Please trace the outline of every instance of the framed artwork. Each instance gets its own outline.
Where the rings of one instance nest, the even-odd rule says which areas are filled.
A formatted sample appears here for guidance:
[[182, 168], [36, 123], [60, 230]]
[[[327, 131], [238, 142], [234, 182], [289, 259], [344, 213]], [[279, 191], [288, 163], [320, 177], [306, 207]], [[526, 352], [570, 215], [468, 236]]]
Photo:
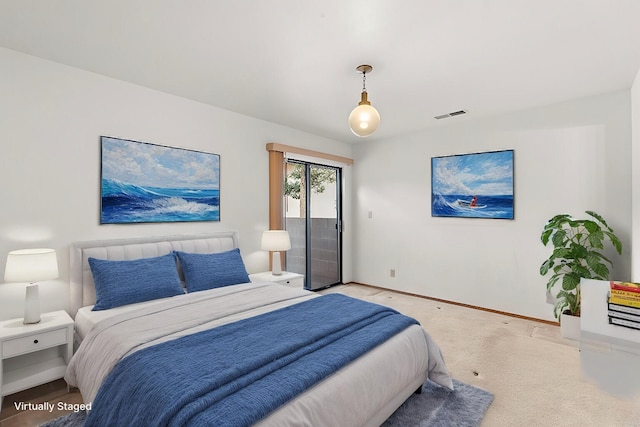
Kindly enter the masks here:
[[101, 142], [101, 224], [207, 221], [220, 221], [220, 155], [103, 136]]
[[433, 217], [456, 217], [477, 218], [514, 219], [514, 150], [508, 150], [498, 151], [437, 157], [431, 159], [432, 186], [431, 197], [431, 211]]

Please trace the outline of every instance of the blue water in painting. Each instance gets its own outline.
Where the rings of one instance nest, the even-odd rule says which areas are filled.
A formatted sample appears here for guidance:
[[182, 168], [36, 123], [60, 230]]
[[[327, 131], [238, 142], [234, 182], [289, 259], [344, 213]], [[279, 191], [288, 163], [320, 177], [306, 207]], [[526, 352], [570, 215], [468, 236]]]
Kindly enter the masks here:
[[102, 224], [117, 223], [162, 222], [204, 221], [219, 221], [219, 190], [208, 189], [198, 190], [193, 189], [144, 187], [110, 180], [102, 180], [102, 213], [101, 220]]
[[466, 206], [464, 202], [470, 202], [472, 197], [468, 195], [443, 195], [432, 193], [432, 216], [462, 217], [485, 218], [514, 219], [513, 199], [512, 195], [487, 196], [481, 195], [477, 195], [477, 207], [473, 208]]

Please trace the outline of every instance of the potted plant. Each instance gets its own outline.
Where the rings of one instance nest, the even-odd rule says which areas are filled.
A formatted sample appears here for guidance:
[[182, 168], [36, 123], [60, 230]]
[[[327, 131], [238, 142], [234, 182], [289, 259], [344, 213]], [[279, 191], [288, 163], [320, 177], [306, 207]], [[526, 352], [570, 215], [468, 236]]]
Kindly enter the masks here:
[[[603, 280], [609, 280], [610, 268], [614, 265], [602, 252], [608, 239], [618, 253], [622, 254], [622, 246], [621, 242], [612, 229], [600, 215], [592, 211], [585, 211], [589, 218], [583, 219], [576, 219], [567, 214], [556, 215], [547, 222], [541, 234], [541, 241], [546, 246], [550, 241], [553, 246], [553, 253], [542, 263], [539, 273], [543, 276], [552, 273], [546, 285], [548, 292], [555, 292], [556, 303], [554, 309], [554, 316], [559, 319], [562, 327], [564, 323], [569, 323], [569, 318], [563, 322], [562, 314], [577, 317], [579, 322], [580, 311], [580, 278]], [[578, 330], [574, 335], [577, 340], [579, 336], [579, 323]], [[556, 292], [555, 284], [560, 285]]]

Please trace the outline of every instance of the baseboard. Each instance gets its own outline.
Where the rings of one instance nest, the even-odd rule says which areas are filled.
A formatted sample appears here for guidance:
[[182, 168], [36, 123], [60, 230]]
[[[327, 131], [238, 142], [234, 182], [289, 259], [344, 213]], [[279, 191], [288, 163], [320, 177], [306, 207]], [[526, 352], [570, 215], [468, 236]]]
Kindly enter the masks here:
[[559, 322], [552, 321], [526, 316], [516, 314], [467, 304], [427, 296], [393, 289], [357, 282], [349, 282], [345, 284], [355, 284], [381, 290], [397, 292], [397, 293], [416, 297], [439, 302], [459, 306], [506, 316], [527, 320], [543, 323], [555, 326], [559, 326]]

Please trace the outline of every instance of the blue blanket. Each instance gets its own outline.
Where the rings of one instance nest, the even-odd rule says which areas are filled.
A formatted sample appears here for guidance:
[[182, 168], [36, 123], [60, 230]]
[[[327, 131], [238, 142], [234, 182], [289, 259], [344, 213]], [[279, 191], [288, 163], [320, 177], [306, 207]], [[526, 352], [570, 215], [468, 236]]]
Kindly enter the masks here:
[[268, 313], [152, 346], [136, 352], [120, 361], [105, 380], [93, 403], [85, 426], [135, 425], [140, 426], [245, 426], [253, 424], [316, 383], [417, 321], [388, 308], [338, 294], [329, 294]]

